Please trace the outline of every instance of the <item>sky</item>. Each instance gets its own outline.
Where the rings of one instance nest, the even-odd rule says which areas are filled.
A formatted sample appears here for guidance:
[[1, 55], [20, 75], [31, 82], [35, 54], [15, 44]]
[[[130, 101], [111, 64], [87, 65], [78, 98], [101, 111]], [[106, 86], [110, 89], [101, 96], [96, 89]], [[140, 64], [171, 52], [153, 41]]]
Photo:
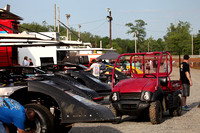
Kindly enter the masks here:
[[154, 39], [163, 38], [167, 32], [167, 28], [169, 28], [171, 23], [176, 25], [179, 21], [188, 22], [191, 24], [191, 30], [193, 27], [193, 33], [197, 34], [200, 29], [200, 0], [136, 0], [0, 0], [0, 8], [4, 8], [7, 3], [11, 6], [10, 11], [15, 14], [23, 18], [23, 22], [22, 20], [21, 23], [27, 23], [36, 22], [40, 24], [44, 21], [46, 21], [48, 25], [54, 25], [54, 3], [57, 9], [59, 6], [60, 21], [66, 24], [67, 22], [66, 14], [70, 14], [71, 16], [69, 19], [69, 27], [72, 27], [78, 31], [78, 24], [82, 25], [81, 26], [80, 32], [89, 32], [94, 35], [98, 35], [102, 37], [109, 36], [109, 21], [105, 18], [110, 14], [107, 12], [107, 8], [111, 8], [111, 14], [113, 19], [112, 24], [112, 39], [118, 38], [127, 39], [134, 39], [132, 34], [127, 34], [129, 27], [125, 26], [126, 23], [133, 23], [135, 26], [135, 20], [141, 19], [147, 23], [146, 27], [145, 25], [147, 35], [146, 38], [153, 37]]

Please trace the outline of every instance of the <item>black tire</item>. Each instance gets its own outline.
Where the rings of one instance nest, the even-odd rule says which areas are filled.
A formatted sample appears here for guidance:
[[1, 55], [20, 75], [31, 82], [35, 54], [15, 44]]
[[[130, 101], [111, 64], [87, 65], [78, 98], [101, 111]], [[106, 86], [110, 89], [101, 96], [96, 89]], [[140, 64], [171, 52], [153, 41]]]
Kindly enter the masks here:
[[30, 108], [34, 110], [36, 114], [36, 132], [34, 133], [53, 133], [55, 132], [54, 128], [55, 130], [54, 125], [54, 118], [53, 116], [47, 108], [39, 104], [28, 104], [23, 107], [28, 108]]
[[149, 110], [149, 114], [150, 120], [152, 124], [160, 124], [162, 121], [162, 116], [163, 114], [161, 105], [160, 101], [154, 101], [156, 102], [152, 102], [150, 105]]
[[112, 104], [110, 106], [110, 109], [116, 118], [117, 119], [113, 122], [111, 123], [113, 124], [117, 124], [121, 123], [122, 114], [121, 116], [115, 108], [114, 108]]
[[181, 98], [178, 96], [177, 95], [178, 101], [177, 99], [178, 103], [178, 106], [176, 108], [170, 109], [169, 108], [169, 112], [170, 116], [174, 117], [181, 116], [182, 112], [182, 105]]

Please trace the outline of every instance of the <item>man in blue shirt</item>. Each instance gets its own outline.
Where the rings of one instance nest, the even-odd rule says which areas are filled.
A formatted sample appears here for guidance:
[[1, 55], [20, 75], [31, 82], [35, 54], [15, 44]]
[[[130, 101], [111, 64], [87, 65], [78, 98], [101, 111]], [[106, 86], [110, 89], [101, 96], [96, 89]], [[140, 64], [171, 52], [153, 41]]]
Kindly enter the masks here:
[[0, 97], [0, 132], [3, 133], [9, 132], [7, 127], [4, 128], [3, 124], [14, 124], [16, 126], [19, 133], [26, 133], [26, 131], [24, 130], [25, 124], [25, 120], [26, 122], [31, 121], [33, 121], [35, 118], [35, 112], [31, 109], [24, 108], [21, 104], [14, 100], [9, 98], [4, 98]]

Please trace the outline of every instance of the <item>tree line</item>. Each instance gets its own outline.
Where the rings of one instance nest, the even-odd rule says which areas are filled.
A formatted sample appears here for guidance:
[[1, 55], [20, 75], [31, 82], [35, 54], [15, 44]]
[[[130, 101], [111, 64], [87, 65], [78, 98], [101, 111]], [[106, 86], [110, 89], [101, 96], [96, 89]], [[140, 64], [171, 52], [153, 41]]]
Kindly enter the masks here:
[[[192, 42], [191, 27], [190, 23], [181, 21], [177, 24], [176, 25], [172, 23], [170, 25], [167, 29], [167, 32], [165, 36], [156, 40], [152, 37], [146, 38], [146, 31], [145, 26], [148, 24], [144, 22], [145, 21], [138, 19], [140, 20], [135, 20], [134, 23], [128, 23], [124, 26], [130, 27], [126, 34], [131, 34], [133, 35], [133, 39], [122, 39], [120, 38], [112, 39], [112, 47], [117, 50], [117, 53], [131, 53], [135, 52], [135, 37], [136, 35], [137, 52], [166, 51], [177, 51], [181, 53], [179, 54], [187, 54], [191, 55], [192, 53]], [[102, 47], [104, 48], [108, 48], [110, 47], [109, 42], [109, 37], [105, 36], [106, 37], [101, 37], [97, 35], [93, 35], [89, 32], [83, 31], [85, 32], [81, 32], [81, 39], [85, 42], [90, 42], [93, 46], [94, 47], [99, 47], [100, 43], [98, 42], [102, 41]], [[54, 26], [50, 25], [47, 24], [44, 20], [41, 25], [35, 22], [29, 23], [24, 23], [20, 25], [22, 27], [19, 27], [19, 31], [24, 31], [24, 28], [29, 29], [31, 30], [29, 31], [42, 32], [53, 32], [54, 30]], [[200, 29], [199, 32], [195, 35], [193, 35], [193, 54], [195, 55], [199, 55], [200, 53]], [[60, 32], [60, 36], [66, 36], [66, 28], [62, 26], [59, 27]], [[73, 34], [71, 34], [71, 40], [78, 40], [78, 38]], [[78, 35], [78, 31], [72, 28], [70, 28], [72, 31]]]

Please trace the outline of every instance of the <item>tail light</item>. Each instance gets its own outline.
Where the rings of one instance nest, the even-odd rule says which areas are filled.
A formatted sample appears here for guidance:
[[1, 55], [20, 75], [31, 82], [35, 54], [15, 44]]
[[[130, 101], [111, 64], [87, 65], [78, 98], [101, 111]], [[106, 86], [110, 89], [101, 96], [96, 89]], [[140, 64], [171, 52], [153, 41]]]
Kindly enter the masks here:
[[104, 99], [104, 97], [102, 95], [101, 97], [96, 97], [92, 99], [95, 101], [99, 101]]

